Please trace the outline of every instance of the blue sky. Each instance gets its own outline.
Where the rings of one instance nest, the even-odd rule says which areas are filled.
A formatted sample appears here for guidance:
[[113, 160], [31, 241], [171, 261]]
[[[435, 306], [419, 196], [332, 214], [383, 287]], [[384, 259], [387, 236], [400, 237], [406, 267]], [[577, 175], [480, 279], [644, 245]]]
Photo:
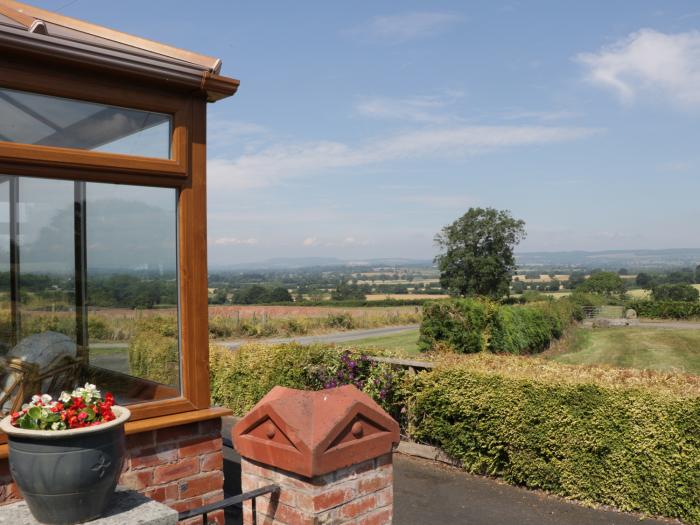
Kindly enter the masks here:
[[238, 95], [209, 107], [209, 239], [211, 264], [248, 262], [274, 257], [335, 256], [350, 259], [374, 257], [432, 258], [434, 233], [474, 205], [507, 209], [527, 222], [528, 236], [521, 246], [522, 251], [699, 247], [700, 148], [698, 144], [700, 97], [700, 5], [692, 1], [506, 2], [344, 2], [132, 1], [80, 0], [34, 1], [35, 5], [223, 59], [223, 73], [242, 80]]

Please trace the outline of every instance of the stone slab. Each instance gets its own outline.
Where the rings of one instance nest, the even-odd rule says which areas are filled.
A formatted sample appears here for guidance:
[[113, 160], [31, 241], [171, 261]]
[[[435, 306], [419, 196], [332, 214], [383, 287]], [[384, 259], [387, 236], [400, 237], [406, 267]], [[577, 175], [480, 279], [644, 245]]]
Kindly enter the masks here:
[[[173, 509], [148, 498], [134, 491], [124, 490], [117, 490], [108, 509], [103, 517], [86, 523], [93, 525], [176, 525], [178, 521], [178, 513]], [[32, 516], [25, 502], [21, 501], [8, 505], [0, 506], [0, 525], [41, 525], [38, 521]]]

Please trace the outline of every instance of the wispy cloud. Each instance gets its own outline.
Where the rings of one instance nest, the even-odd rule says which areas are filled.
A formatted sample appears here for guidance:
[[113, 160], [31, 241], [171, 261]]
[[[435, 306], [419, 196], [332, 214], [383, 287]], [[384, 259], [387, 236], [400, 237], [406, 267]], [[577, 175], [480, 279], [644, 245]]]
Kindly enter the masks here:
[[539, 111], [516, 109], [504, 111], [501, 118], [505, 120], [535, 120], [543, 122], [550, 122], [571, 119], [581, 116], [581, 114], [576, 112], [566, 110], [544, 111]]
[[411, 12], [399, 14], [374, 17], [349, 32], [354, 35], [366, 40], [379, 41], [390, 43], [400, 43], [411, 40], [431, 36], [443, 32], [462, 20], [462, 16], [453, 13], [439, 12]]
[[318, 237], [307, 237], [302, 242], [302, 246], [307, 248], [318, 247], [343, 247], [362, 246], [366, 246], [370, 244], [369, 241], [352, 236], [347, 236], [340, 238], [328, 238], [322, 239]]
[[270, 186], [288, 179], [310, 177], [321, 174], [325, 176], [334, 170], [374, 165], [394, 161], [428, 158], [441, 159], [482, 154], [509, 147], [549, 144], [583, 139], [601, 131], [593, 128], [575, 127], [522, 126], [455, 126], [449, 127], [408, 132], [389, 136], [355, 146], [338, 142], [326, 141], [274, 144], [254, 152], [245, 154], [233, 159], [220, 158], [209, 160], [208, 167], [210, 186], [214, 192], [221, 190], [242, 190]]
[[455, 115], [445, 112], [445, 108], [463, 96], [462, 92], [450, 91], [443, 95], [422, 96], [399, 98], [376, 97], [362, 98], [355, 108], [356, 112], [360, 115], [371, 118], [405, 120], [422, 123], [444, 123], [459, 120]]
[[210, 240], [211, 244], [218, 246], [229, 246], [252, 245], [256, 245], [260, 243], [256, 238], [241, 239], [234, 237], [220, 237]]
[[685, 108], [700, 108], [700, 32], [696, 31], [673, 34], [662, 33], [651, 29], [643, 29], [594, 53], [580, 53], [575, 59], [587, 68], [587, 77], [593, 83], [614, 91], [624, 103], [632, 103], [642, 95], [661, 97], [675, 105]]

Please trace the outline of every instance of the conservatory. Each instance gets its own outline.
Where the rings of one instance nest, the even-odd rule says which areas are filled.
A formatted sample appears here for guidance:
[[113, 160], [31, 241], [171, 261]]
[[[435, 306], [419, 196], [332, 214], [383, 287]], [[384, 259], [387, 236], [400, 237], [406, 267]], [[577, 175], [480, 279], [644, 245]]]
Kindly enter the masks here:
[[[182, 448], [201, 445], [190, 454], [219, 458], [221, 446], [217, 430], [224, 409], [210, 408], [208, 369], [206, 195], [206, 106], [236, 93], [239, 81], [220, 75], [220, 60], [133, 36], [9, 0], [0, 0], [0, 364], [0, 406], [4, 414], [17, 408], [39, 390], [56, 393], [75, 384], [94, 383], [114, 393], [119, 404], [127, 404], [134, 415], [126, 428], [132, 458], [121, 482], [179, 508], [217, 497], [221, 488], [212, 483], [207, 494], [183, 493], [177, 483], [189, 476], [204, 476], [204, 469], [181, 469]], [[0, 500], [16, 498], [7, 467], [5, 437], [0, 435]], [[171, 466], [170, 475], [158, 475], [156, 470]]]

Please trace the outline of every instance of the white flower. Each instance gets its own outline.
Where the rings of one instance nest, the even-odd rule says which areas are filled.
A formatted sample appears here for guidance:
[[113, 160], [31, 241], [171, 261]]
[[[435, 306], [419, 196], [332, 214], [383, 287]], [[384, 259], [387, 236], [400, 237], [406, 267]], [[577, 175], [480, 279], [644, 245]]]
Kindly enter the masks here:
[[54, 430], [61, 430], [62, 423], [60, 422], [54, 422], [53, 424], [52, 422], [51, 429]]
[[45, 418], [49, 417], [50, 413], [48, 409], [43, 408], [41, 411], [42, 416], [40, 417]]
[[70, 394], [67, 392], [63, 391], [60, 396], [59, 399], [61, 402], [66, 403], [70, 401], [72, 399]]
[[38, 395], [33, 395], [31, 401], [30, 405], [34, 405], [41, 401], [41, 397]]
[[51, 403], [52, 401], [52, 396], [51, 396], [47, 394], [42, 394], [40, 400], [41, 398], [41, 402], [46, 405]]
[[21, 410], [27, 410], [33, 406], [31, 403], [26, 403], [22, 405]]

